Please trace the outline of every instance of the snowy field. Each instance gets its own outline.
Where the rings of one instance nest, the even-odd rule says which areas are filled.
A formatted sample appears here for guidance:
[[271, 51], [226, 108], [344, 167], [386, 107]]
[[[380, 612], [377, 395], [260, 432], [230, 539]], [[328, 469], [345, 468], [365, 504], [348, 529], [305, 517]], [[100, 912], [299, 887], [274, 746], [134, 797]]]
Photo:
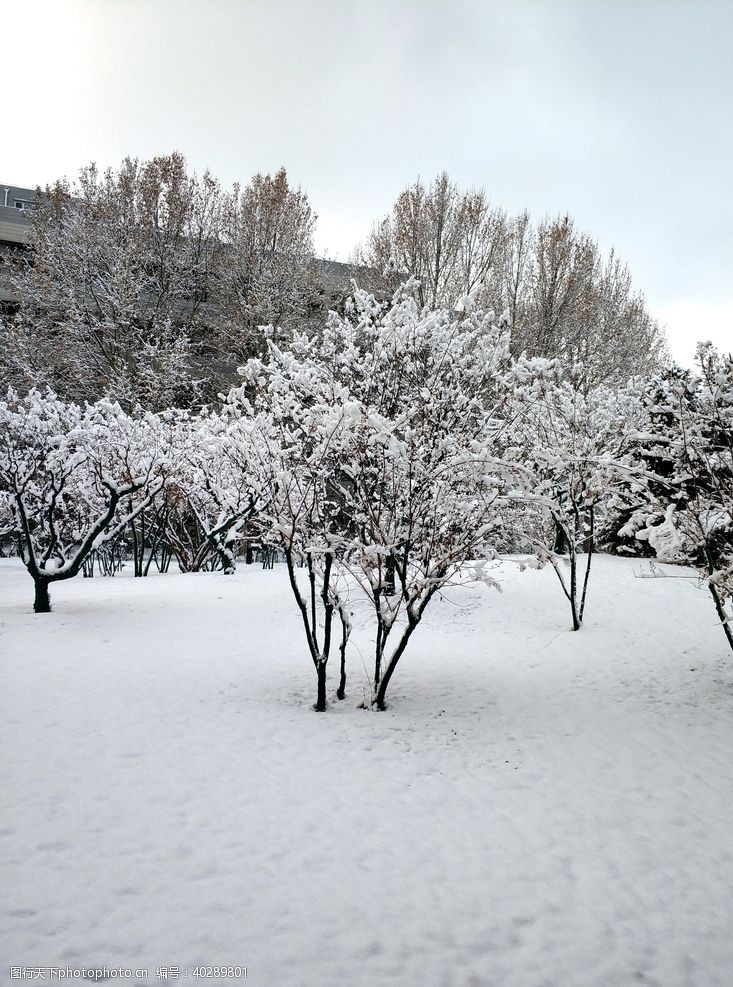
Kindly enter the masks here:
[[392, 682], [387, 713], [359, 710], [371, 660], [365, 609], [357, 610], [347, 700], [314, 714], [315, 678], [283, 568], [241, 567], [238, 573], [76, 580], [52, 587], [53, 614], [32, 614], [32, 582], [16, 562], [0, 561], [2, 812], [1, 829], [0, 982], [10, 984], [10, 966], [148, 968], [149, 976], [126, 983], [161, 983], [155, 969], [177, 967], [181, 984], [200, 966], [247, 965], [247, 983], [271, 987], [360, 987], [368, 985], [554, 987], [724, 987], [733, 981], [733, 664], [709, 598], [692, 581], [637, 579], [638, 563], [602, 557], [595, 564], [585, 629], [569, 632], [569, 610], [551, 571], [520, 573], [507, 561], [497, 571], [504, 593], [473, 585], [454, 588], [431, 606]]

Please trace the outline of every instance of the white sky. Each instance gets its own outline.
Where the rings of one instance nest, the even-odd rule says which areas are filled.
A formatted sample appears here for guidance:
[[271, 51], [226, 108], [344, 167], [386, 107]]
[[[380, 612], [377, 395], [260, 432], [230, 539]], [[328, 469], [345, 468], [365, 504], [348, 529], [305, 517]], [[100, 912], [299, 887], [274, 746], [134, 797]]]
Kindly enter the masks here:
[[428, 181], [444, 168], [461, 186], [482, 185], [496, 202], [511, 211], [527, 206], [535, 216], [562, 211], [626, 260], [654, 315], [666, 324], [675, 358], [689, 364], [696, 340], [710, 338], [722, 348], [733, 349], [733, 195], [733, 0], [359, 0], [23, 0], [0, 0], [4, 110], [0, 179], [22, 185], [45, 184], [91, 161], [116, 166], [126, 154], [144, 158], [179, 148], [198, 172], [207, 167], [225, 184], [285, 165], [293, 182], [302, 184], [319, 216], [317, 246], [332, 257], [347, 259], [351, 249], [390, 208], [400, 190], [419, 175]]

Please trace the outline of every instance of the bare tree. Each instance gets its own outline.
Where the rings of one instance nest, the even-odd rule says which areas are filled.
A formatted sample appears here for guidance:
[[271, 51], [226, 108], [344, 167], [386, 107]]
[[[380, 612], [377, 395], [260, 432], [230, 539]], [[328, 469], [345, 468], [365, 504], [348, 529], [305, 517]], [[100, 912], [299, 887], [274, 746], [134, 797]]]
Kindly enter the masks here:
[[427, 189], [419, 180], [402, 192], [396, 201], [392, 214], [375, 227], [367, 245], [366, 262], [381, 270], [386, 269], [391, 261], [399, 272], [417, 277], [420, 281], [420, 301], [433, 307], [452, 292], [459, 263], [460, 239], [459, 215], [461, 206], [458, 190], [444, 171]]
[[219, 290], [219, 299], [222, 312], [223, 350], [230, 354], [234, 367], [252, 356], [264, 353], [266, 346], [261, 326], [276, 325], [282, 333], [291, 330], [296, 320], [303, 320], [319, 291], [313, 246], [313, 236], [316, 218], [304, 191], [289, 184], [285, 169], [281, 168], [274, 176], [257, 174], [243, 190], [238, 185], [225, 197], [222, 218], [223, 243]]
[[656, 369], [666, 358], [663, 334], [646, 310], [643, 297], [634, 291], [628, 270], [612, 252], [604, 258], [593, 238], [576, 230], [573, 220], [567, 215], [532, 223], [526, 210], [512, 218], [490, 203], [482, 189], [463, 192], [443, 173], [427, 187], [419, 180], [400, 194], [390, 214], [375, 225], [360, 258], [375, 268], [389, 272], [392, 281], [412, 275], [420, 279], [420, 302], [426, 305], [451, 307], [460, 297], [481, 287], [478, 297], [483, 306], [502, 313], [512, 330], [511, 348], [514, 355], [561, 357], [569, 364], [583, 365], [587, 389], [601, 383], [624, 383], [631, 375]]

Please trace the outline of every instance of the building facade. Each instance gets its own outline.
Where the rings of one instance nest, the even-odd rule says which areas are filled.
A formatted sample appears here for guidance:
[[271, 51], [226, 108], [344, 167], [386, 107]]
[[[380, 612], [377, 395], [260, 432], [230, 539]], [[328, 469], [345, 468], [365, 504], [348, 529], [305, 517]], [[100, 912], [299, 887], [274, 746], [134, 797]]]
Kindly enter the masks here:
[[8, 261], [13, 253], [27, 249], [30, 224], [30, 213], [36, 201], [36, 190], [10, 185], [0, 182], [0, 303], [10, 304], [14, 301], [8, 287], [6, 274]]

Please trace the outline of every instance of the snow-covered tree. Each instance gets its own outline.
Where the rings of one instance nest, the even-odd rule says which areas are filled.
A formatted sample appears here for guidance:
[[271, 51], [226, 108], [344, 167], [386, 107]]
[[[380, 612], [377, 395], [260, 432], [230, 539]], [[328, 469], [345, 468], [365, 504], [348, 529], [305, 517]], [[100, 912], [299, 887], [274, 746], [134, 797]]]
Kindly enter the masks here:
[[629, 441], [629, 470], [624, 482], [618, 484], [609, 503], [609, 510], [599, 534], [599, 540], [603, 547], [616, 554], [633, 556], [654, 557], [654, 550], [647, 540], [636, 538], [636, 533], [661, 520], [670, 506], [675, 505], [693, 483], [693, 476], [679, 477], [675, 459], [680, 417], [696, 416], [699, 409], [699, 380], [691, 371], [673, 366], [650, 378], [637, 380], [630, 386], [637, 389], [636, 411], [630, 424]]
[[184, 156], [176, 152], [144, 162], [125, 158], [119, 169], [102, 173], [93, 165], [82, 169], [78, 183], [58, 182], [39, 195], [31, 217], [29, 251], [18, 255], [9, 276], [20, 310], [0, 321], [0, 377], [20, 390], [49, 386], [64, 399], [83, 400], [105, 396], [119, 401], [128, 410], [138, 404], [154, 410], [212, 402], [236, 381], [236, 365], [265, 348], [260, 326], [273, 321], [285, 331], [320, 303], [321, 287], [314, 260], [312, 238], [316, 218], [304, 192], [289, 185], [284, 168], [273, 175], [257, 175], [244, 187], [225, 192], [208, 171], [201, 176], [188, 173]]
[[238, 429], [218, 413], [206, 412], [196, 415], [178, 411], [166, 413], [163, 418], [170, 425], [174, 452], [173, 465], [167, 476], [162, 524], [162, 538], [176, 555], [181, 572], [191, 572], [219, 564], [226, 574], [234, 573], [236, 561], [236, 543], [246, 523], [255, 517], [261, 504], [250, 478], [247, 463], [241, 460], [239, 447], [231, 434], [231, 428]]
[[39, 197], [31, 218], [29, 249], [11, 274], [11, 282], [21, 310], [3, 325], [5, 374], [20, 387], [51, 385], [62, 397], [79, 400], [108, 396], [131, 408], [138, 403], [157, 410], [194, 399], [197, 390], [196, 345], [209, 317], [206, 304], [213, 283], [220, 238], [220, 185], [207, 173], [200, 178], [187, 174], [184, 157], [175, 153], [145, 162], [126, 159], [118, 170], [100, 173], [94, 165], [82, 169], [78, 183], [58, 182]]
[[[288, 554], [298, 535], [307, 558], [321, 560], [321, 594], [326, 611], [333, 591], [323, 591], [325, 572], [346, 571], [372, 603], [376, 621], [373, 702], [384, 709], [389, 682], [431, 599], [462, 571], [494, 553], [494, 541], [503, 529], [505, 508], [522, 472], [497, 456], [499, 435], [505, 424], [495, 413], [500, 398], [496, 378], [508, 355], [507, 336], [494, 325], [492, 314], [477, 311], [471, 296], [449, 310], [423, 311], [416, 300], [416, 283], [400, 288], [388, 306], [357, 289], [343, 316], [332, 313], [324, 333], [315, 340], [298, 335], [286, 351], [271, 343], [269, 362], [252, 362], [243, 370], [248, 384], [265, 403], [276, 430], [275, 456], [269, 456], [271, 503], [284, 503], [274, 514], [281, 545]], [[313, 628], [316, 591], [311, 582], [311, 609], [293, 586], [303, 618]], [[229, 399], [244, 404], [246, 388]]]
[[[333, 621], [337, 615], [341, 622], [341, 668], [338, 698], [345, 698], [345, 652], [350, 630], [347, 584], [340, 569], [344, 523], [341, 507], [334, 495], [333, 479], [344, 458], [344, 437], [352, 415], [347, 390], [325, 376], [313, 354], [314, 345], [303, 336], [296, 336], [292, 350], [283, 351], [271, 340], [268, 361], [253, 358], [241, 371], [246, 383], [230, 393], [227, 400], [233, 456], [239, 456], [255, 482], [262, 507], [259, 528], [264, 540], [282, 551], [287, 566], [291, 588], [302, 619], [308, 650], [317, 674], [316, 711], [326, 710], [327, 667], [333, 642]], [[298, 580], [298, 570], [302, 565], [307, 575], [307, 588]]]
[[541, 565], [551, 563], [571, 608], [573, 630], [580, 630], [584, 616], [592, 559], [597, 543], [597, 530], [615, 490], [626, 482], [629, 472], [630, 425], [638, 403], [633, 390], [599, 387], [586, 392], [583, 373], [576, 368], [565, 373], [557, 360], [523, 358], [516, 362], [505, 378], [516, 413], [509, 437], [512, 455], [530, 471], [529, 492], [519, 499], [532, 509], [525, 516], [525, 535]]
[[380, 271], [390, 268], [404, 277], [411, 274], [421, 280], [421, 300], [434, 307], [448, 306], [457, 297], [481, 286], [480, 304], [509, 313], [512, 330], [511, 348], [515, 357], [526, 351], [530, 356], [559, 357], [569, 364], [582, 364], [586, 389], [601, 383], [622, 385], [633, 375], [654, 371], [666, 358], [663, 332], [647, 312], [643, 297], [634, 289], [628, 269], [612, 251], [605, 257], [592, 237], [578, 231], [569, 215], [532, 222], [526, 210], [513, 218], [489, 202], [483, 190], [461, 191], [444, 172], [427, 186], [420, 179], [401, 192], [390, 214], [375, 225], [360, 258]]
[[649, 402], [646, 434], [641, 435], [637, 456], [654, 478], [643, 487], [645, 501], [626, 523], [626, 532], [649, 544], [659, 559], [696, 565], [709, 590], [729, 644], [733, 647], [733, 356], [718, 354], [710, 344], [701, 344], [697, 350], [695, 378], [685, 374], [669, 375], [650, 390], [654, 400]]
[[11, 390], [0, 404], [0, 485], [23, 561], [35, 584], [34, 608], [37, 613], [50, 611], [49, 584], [76, 576], [91, 553], [111, 541], [159, 494], [164, 484], [163, 469], [169, 457], [166, 433], [153, 415], [127, 416], [117, 404], [105, 401], [83, 407], [58, 400], [54, 394], [32, 391], [24, 398]]
[[391, 305], [383, 306], [358, 290], [344, 318], [333, 316], [323, 340], [321, 358], [330, 370], [346, 383], [361, 409], [350, 430], [351, 451], [337, 480], [351, 525], [345, 563], [371, 602], [376, 622], [373, 700], [383, 710], [390, 681], [429, 603], [439, 591], [479, 559], [492, 558], [506, 522], [507, 494], [520, 483], [520, 472], [500, 457], [500, 436], [507, 423], [497, 413], [502, 400], [496, 380], [508, 357], [508, 335], [496, 326], [492, 313], [477, 309], [473, 295], [463, 297], [449, 309], [423, 310], [416, 301], [417, 285], [408, 283], [396, 293]]

